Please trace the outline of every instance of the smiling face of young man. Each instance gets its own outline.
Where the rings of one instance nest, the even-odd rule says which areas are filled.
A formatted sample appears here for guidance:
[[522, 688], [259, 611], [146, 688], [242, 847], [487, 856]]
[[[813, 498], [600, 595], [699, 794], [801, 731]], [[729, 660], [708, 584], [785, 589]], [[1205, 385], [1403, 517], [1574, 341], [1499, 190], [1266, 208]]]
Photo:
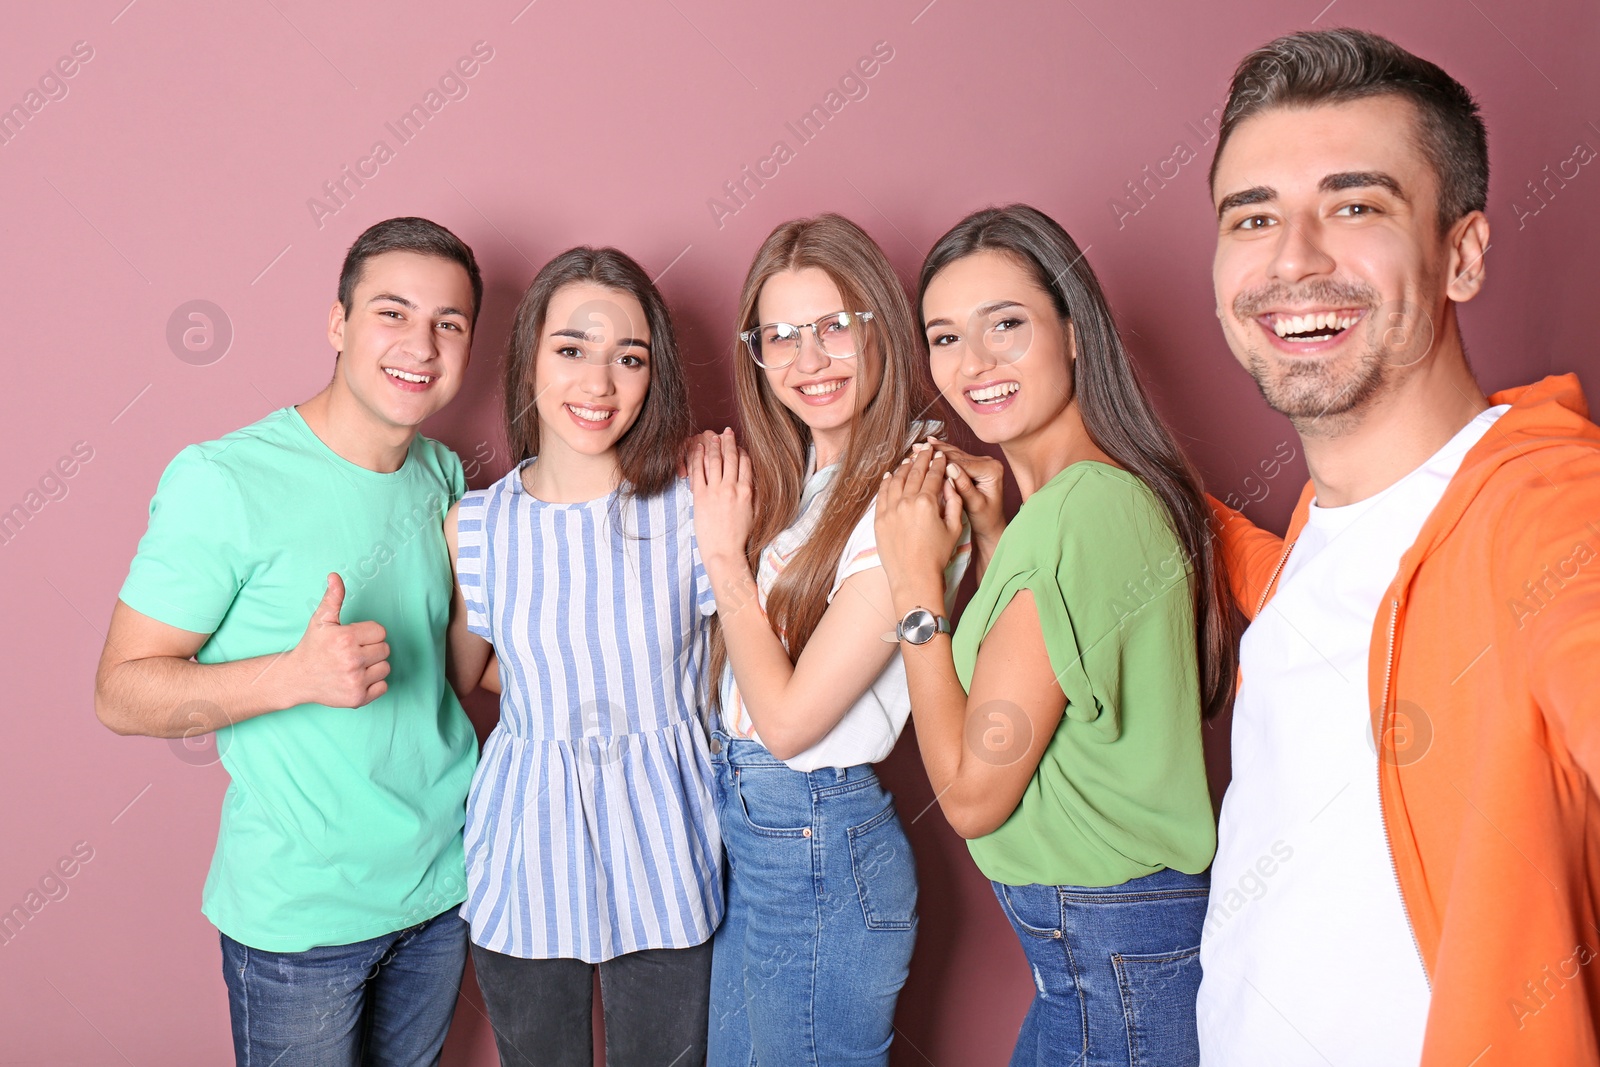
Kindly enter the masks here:
[[394, 436], [409, 438], [424, 420], [444, 407], [460, 389], [470, 357], [474, 303], [472, 283], [465, 268], [446, 258], [395, 250], [367, 258], [352, 293], [349, 313], [337, 301], [330, 312], [328, 336], [338, 355], [333, 389], [344, 392], [373, 427], [395, 431]]
[[1214, 194], [1220, 226], [1213, 273], [1219, 315], [1231, 350], [1256, 381], [1265, 399], [1308, 436], [1336, 437], [1360, 423], [1365, 412], [1441, 360], [1464, 361], [1452, 303], [1472, 298], [1480, 287], [1488, 227], [1481, 212], [1470, 212], [1441, 231], [1438, 175], [1420, 146], [1418, 108], [1400, 95], [1384, 94], [1339, 103], [1269, 108], [1242, 121], [1226, 144], [1215, 173]]

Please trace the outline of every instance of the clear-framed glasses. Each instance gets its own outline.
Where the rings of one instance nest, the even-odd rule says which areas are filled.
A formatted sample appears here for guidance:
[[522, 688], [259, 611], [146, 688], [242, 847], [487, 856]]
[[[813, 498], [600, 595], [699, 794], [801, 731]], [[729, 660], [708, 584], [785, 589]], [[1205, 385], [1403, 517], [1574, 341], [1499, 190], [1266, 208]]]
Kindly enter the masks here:
[[745, 344], [755, 362], [764, 369], [782, 369], [792, 364], [799, 355], [804, 330], [811, 328], [819, 347], [831, 358], [845, 359], [857, 356], [858, 344], [854, 331], [855, 325], [872, 321], [873, 313], [869, 311], [840, 311], [821, 317], [812, 323], [798, 325], [780, 322], [764, 324], [742, 332], [738, 336]]

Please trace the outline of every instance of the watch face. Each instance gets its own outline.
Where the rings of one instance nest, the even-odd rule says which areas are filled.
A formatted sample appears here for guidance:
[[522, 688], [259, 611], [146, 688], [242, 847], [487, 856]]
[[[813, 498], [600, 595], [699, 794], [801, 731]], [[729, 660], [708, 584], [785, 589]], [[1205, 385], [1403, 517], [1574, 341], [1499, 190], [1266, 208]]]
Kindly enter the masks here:
[[907, 613], [900, 625], [901, 637], [910, 643], [919, 645], [929, 642], [937, 631], [937, 621], [932, 612], [926, 609], [918, 608]]

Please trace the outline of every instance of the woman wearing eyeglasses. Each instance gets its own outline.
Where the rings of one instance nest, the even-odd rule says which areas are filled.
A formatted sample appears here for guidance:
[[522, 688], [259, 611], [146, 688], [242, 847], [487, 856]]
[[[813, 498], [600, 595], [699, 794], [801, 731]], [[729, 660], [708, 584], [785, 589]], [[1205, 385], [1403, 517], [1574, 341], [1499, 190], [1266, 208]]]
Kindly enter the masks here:
[[[881, 478], [928, 428], [916, 420], [929, 404], [909, 302], [884, 254], [864, 231], [835, 214], [780, 225], [759, 249], [742, 288], [735, 379], [744, 448], [729, 431], [698, 437], [689, 455], [697, 540], [717, 598], [711, 663], [720, 721], [711, 741], [718, 811], [729, 867], [726, 916], [714, 939], [708, 1064], [712, 1067], [887, 1063], [895, 1004], [907, 974], [915, 933], [916, 876], [909, 842], [872, 765], [890, 753], [910, 711], [903, 664], [896, 648], [889, 587], [876, 555], [873, 502]], [[960, 534], [943, 567], [945, 594], [952, 594], [967, 560], [967, 538]]]

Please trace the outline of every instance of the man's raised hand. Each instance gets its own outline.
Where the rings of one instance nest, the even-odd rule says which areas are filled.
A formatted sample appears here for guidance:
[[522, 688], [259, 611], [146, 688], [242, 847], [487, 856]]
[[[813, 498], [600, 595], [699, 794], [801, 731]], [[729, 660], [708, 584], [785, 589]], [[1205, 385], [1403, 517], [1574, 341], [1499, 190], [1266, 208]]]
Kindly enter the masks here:
[[345, 592], [344, 584], [337, 572], [329, 575], [325, 594], [313, 613], [302, 639], [287, 655], [303, 703], [315, 703], [332, 707], [357, 708], [369, 703], [387, 691], [389, 645], [384, 627], [373, 620], [342, 625], [340, 618]]

